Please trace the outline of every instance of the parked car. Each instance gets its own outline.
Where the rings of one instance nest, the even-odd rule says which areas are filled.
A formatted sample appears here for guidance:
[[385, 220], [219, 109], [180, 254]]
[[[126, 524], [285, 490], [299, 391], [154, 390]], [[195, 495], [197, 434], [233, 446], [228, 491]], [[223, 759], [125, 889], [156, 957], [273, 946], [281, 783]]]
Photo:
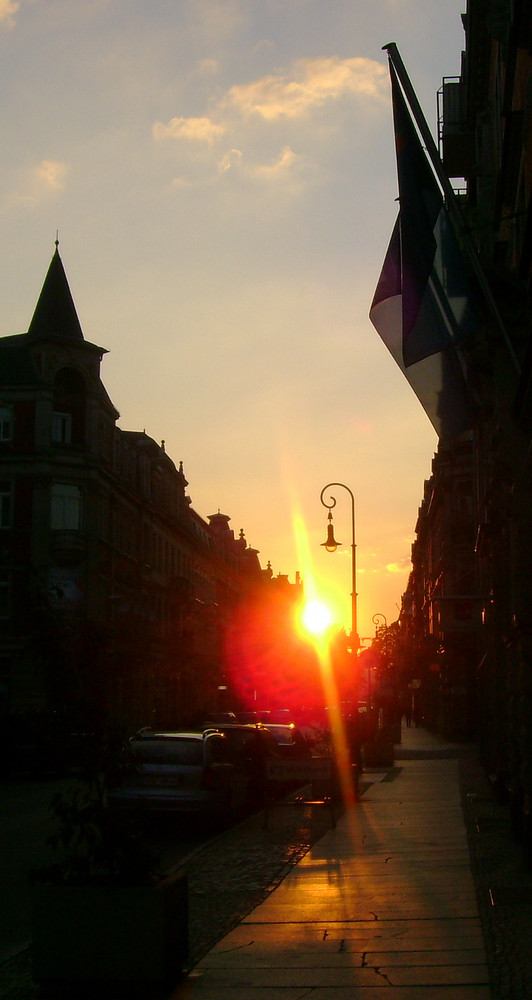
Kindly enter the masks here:
[[236, 805], [235, 796], [238, 790], [229, 742], [223, 733], [217, 731], [199, 732], [156, 732], [148, 729], [141, 731], [129, 740], [125, 750], [125, 765], [123, 778], [117, 786], [110, 791], [109, 800], [111, 806], [134, 808], [142, 812], [158, 811], [191, 813], [224, 812]]
[[205, 732], [212, 731], [224, 734], [231, 748], [231, 759], [238, 760], [249, 758], [251, 752], [258, 752], [265, 757], [278, 754], [277, 743], [267, 727], [261, 724], [251, 723], [220, 723], [213, 726], [209, 725], [205, 728]]
[[244, 711], [236, 713], [237, 722], [241, 724], [255, 724], [259, 722], [259, 714], [255, 711]]
[[267, 720], [268, 724], [274, 724], [289, 725], [294, 723], [293, 713], [287, 707], [282, 709], [274, 709], [269, 712], [269, 716]]
[[234, 712], [230, 711], [228, 712], [216, 712], [210, 713], [204, 727], [209, 726], [216, 726], [217, 724], [234, 723], [238, 722], [237, 716]]
[[298, 727], [293, 724], [286, 725], [282, 724], [271, 724], [268, 722], [263, 725], [271, 734], [275, 740], [281, 754], [286, 757], [295, 758], [308, 758], [312, 756], [311, 747]]
[[266, 759], [280, 756], [280, 751], [277, 742], [267, 727], [260, 724], [220, 724], [215, 731], [222, 733], [228, 742], [230, 749], [231, 760], [235, 769], [235, 782], [242, 782], [244, 799], [251, 805], [262, 804], [264, 798], [266, 775]]

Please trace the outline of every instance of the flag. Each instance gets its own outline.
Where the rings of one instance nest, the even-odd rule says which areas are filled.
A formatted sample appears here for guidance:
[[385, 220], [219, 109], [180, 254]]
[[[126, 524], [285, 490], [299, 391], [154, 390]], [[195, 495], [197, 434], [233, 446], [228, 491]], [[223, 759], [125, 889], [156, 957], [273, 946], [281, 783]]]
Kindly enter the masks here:
[[394, 71], [390, 64], [400, 208], [370, 311], [370, 319], [419, 399], [440, 438], [451, 438], [472, 425], [472, 405], [460, 358], [456, 348], [474, 333], [479, 323], [467, 270], [438, 184], [421, 144]]
[[411, 365], [405, 365], [403, 353], [403, 299], [401, 285], [400, 217], [397, 218], [370, 311], [370, 319], [418, 398], [441, 440], [448, 440], [470, 428], [472, 423], [472, 407], [469, 391], [454, 347], [450, 346], [437, 350]]

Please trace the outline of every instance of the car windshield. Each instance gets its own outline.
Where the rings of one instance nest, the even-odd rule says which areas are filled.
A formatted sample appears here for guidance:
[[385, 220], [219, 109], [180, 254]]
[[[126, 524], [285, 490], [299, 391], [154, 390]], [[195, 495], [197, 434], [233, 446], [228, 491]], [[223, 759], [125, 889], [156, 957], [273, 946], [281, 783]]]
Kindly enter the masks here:
[[135, 759], [142, 763], [201, 766], [203, 762], [203, 746], [201, 740], [182, 739], [162, 740], [152, 740], [148, 739], [130, 743], [130, 749]]

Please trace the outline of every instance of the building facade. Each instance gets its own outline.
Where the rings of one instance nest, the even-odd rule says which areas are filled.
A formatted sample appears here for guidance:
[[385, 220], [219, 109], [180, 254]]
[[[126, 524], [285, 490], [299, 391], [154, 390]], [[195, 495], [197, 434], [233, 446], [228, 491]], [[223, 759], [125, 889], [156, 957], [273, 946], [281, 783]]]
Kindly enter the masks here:
[[[412, 575], [403, 605], [403, 634], [418, 671], [428, 673], [434, 659], [435, 710], [440, 727], [452, 732], [453, 716], [470, 720], [464, 731], [478, 739], [487, 770], [512, 801], [517, 826], [532, 853], [532, 494], [532, 303], [532, 7], [527, 0], [499, 3], [488, 0], [469, 0], [464, 18], [465, 41], [460, 78], [444, 80], [440, 98], [440, 139], [443, 164], [455, 187], [467, 228], [480, 260], [495, 307], [486, 311], [482, 328], [461, 352], [470, 394], [475, 406], [475, 424], [470, 436], [439, 447], [430, 482], [426, 484], [413, 551]], [[458, 627], [456, 616], [462, 598], [463, 619]], [[464, 692], [472, 712], [460, 705]]]
[[0, 708], [3, 721], [54, 716], [56, 724], [78, 729], [106, 719], [125, 728], [151, 724], [174, 726], [215, 708], [223, 675], [226, 634], [237, 609], [266, 579], [255, 550], [248, 546], [242, 532], [236, 539], [226, 516], [218, 512], [205, 521], [192, 508], [182, 463], [176, 466], [164, 448], [143, 431], [125, 431], [116, 426], [119, 415], [101, 380], [100, 368], [105, 349], [85, 341], [57, 246], [27, 333], [0, 338]]
[[416, 538], [412, 547], [412, 569], [407, 592], [403, 598], [402, 617], [406, 647], [403, 661], [404, 687], [413, 684], [414, 698], [428, 725], [455, 738], [470, 738], [475, 735], [477, 722], [477, 667], [481, 651], [484, 603], [478, 589], [475, 550], [477, 521], [473, 437], [465, 433], [461, 438], [440, 446], [432, 464], [432, 475], [426, 482], [416, 524]]

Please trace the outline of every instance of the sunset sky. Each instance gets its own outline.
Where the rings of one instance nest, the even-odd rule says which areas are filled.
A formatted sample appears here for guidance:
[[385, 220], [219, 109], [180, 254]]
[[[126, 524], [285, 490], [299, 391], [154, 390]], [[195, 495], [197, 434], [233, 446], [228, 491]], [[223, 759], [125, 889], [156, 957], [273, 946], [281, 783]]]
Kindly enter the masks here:
[[426, 416], [367, 317], [397, 210], [397, 189], [386, 44], [395, 40], [432, 130], [437, 126], [436, 94], [444, 78], [460, 75], [465, 0], [0, 0], [1, 145], [0, 149], [1, 303], [0, 337], [27, 330], [59, 232], [59, 249], [86, 339], [108, 349], [101, 375], [125, 430], [143, 430], [160, 442], [177, 465], [182, 459], [193, 507], [204, 517], [221, 509], [275, 574], [302, 575], [307, 593], [333, 602], [336, 622], [350, 628], [351, 507], [348, 493], [336, 489], [335, 535], [344, 545], [332, 556], [323, 551], [328, 516], [318, 497], [329, 481], [346, 483], [355, 494], [359, 633], [364, 639], [374, 634], [376, 612], [394, 621], [407, 580], [417, 512], [438, 440]]

